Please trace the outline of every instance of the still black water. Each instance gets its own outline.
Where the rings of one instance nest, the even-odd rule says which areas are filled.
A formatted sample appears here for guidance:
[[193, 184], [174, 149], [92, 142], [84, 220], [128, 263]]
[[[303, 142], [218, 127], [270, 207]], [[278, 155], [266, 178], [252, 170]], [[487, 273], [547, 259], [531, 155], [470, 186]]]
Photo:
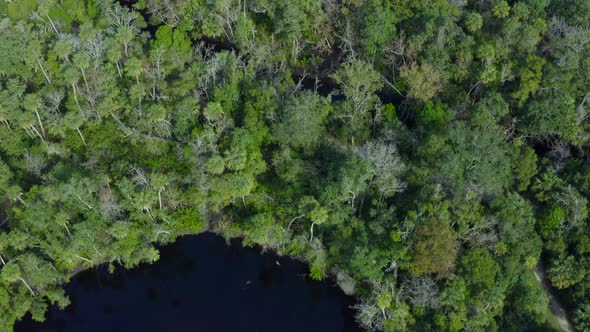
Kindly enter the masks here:
[[303, 264], [294, 260], [270, 254], [261, 254], [258, 248], [244, 248], [236, 240], [228, 247], [223, 239], [212, 234], [204, 234], [179, 239], [175, 244], [161, 248], [161, 259], [153, 265], [145, 264], [129, 271], [119, 267], [114, 274], [109, 274], [104, 267], [83, 272], [73, 278], [66, 289], [72, 303], [63, 311], [51, 306], [44, 323], [36, 323], [27, 318], [16, 326], [15, 332], [84, 332], [89, 331], [193, 332], [281, 332], [285, 331], [324, 332], [353, 332], [361, 331], [353, 321], [353, 314], [349, 307], [354, 301], [328, 282], [315, 282], [307, 279], [308, 268]]

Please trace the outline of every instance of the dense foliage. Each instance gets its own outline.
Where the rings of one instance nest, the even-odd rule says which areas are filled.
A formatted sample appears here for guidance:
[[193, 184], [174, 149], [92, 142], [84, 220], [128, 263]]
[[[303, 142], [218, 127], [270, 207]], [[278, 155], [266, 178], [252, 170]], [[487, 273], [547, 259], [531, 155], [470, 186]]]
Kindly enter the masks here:
[[102, 0], [16, 0], [0, 2], [0, 331], [7, 331], [28, 312], [41, 321], [49, 303], [69, 304], [62, 287], [75, 272], [103, 263], [128, 267], [158, 259], [157, 243], [168, 243], [179, 236], [208, 230], [307, 260], [312, 278], [333, 277], [347, 293], [357, 295], [357, 321], [367, 330], [547, 330], [555, 327], [549, 308], [549, 297], [534, 276], [545, 272], [578, 329], [590, 331], [590, 241], [588, 207], [590, 172], [587, 155], [590, 144], [590, 1], [579, 0], [148, 0], [119, 2]]

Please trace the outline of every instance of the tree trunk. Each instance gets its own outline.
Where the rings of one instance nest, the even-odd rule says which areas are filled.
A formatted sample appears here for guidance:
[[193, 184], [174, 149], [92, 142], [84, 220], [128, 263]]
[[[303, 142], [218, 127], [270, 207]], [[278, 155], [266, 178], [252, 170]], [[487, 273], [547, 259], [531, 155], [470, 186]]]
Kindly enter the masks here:
[[42, 141], [46, 147], [48, 146], [47, 143], [44, 138], [38, 130], [33, 126], [31, 126], [31, 128], [38, 136]]
[[59, 33], [54, 23], [50, 17], [49, 15], [45, 14], [45, 15], [49, 21], [55, 33], [57, 34]]
[[35, 137], [34, 133], [32, 133], [31, 129], [27, 127], [23, 128], [27, 134], [31, 139], [34, 139]]
[[94, 244], [93, 245], [92, 244], [93, 248], [97, 254], [101, 257], [105, 256], [98, 250]]
[[64, 224], [64, 228], [65, 228], [70, 238], [72, 237], [70, 236], [72, 236], [70, 231], [67, 225], [68, 224]]
[[82, 134], [79, 128], [77, 128], [77, 132], [78, 132], [80, 137], [81, 137], [82, 140], [84, 145], [86, 146], [87, 145], [83, 135]]
[[85, 205], [86, 205], [89, 210], [92, 210], [93, 208], [93, 207], [84, 201], [79, 194], [76, 194], [77, 198]]
[[38, 58], [37, 60], [38, 64], [48, 83], [51, 84], [51, 81], [42, 64]]
[[87, 92], [89, 92], [89, 88], [88, 85], [87, 80], [84, 69], [81, 69], [81, 71]]
[[23, 277], [18, 277], [18, 279], [24, 283], [27, 288], [31, 293], [34, 297], [35, 295], [35, 293], [25, 280], [25, 279], [21, 278]]
[[310, 243], [313, 239], [313, 230], [315, 223], [316, 222], [312, 222], [312, 224], [310, 230], [311, 235], [310, 236]]
[[5, 119], [1, 121], [6, 125], [7, 125], [7, 126], [10, 130], [12, 129], [9, 122], [7, 122], [9, 121]]
[[20, 195], [16, 197], [17, 200], [21, 202], [25, 207], [26, 205], [26, 204], [22, 198], [20, 196]]
[[302, 218], [304, 216], [303, 214], [298, 216], [297, 216], [292, 219], [288, 225], [286, 229], [288, 232], [290, 229], [292, 224], [298, 219]]
[[34, 112], [35, 112], [37, 118], [40, 125], [41, 131], [44, 136], [45, 134], [44, 128], [37, 109], [35, 108]]
[[93, 264], [95, 263], [91, 260], [84, 257], [78, 255], [74, 255], [74, 257], [75, 257], [90, 263]]
[[114, 62], [116, 63], [116, 67], [118, 72], [119, 77], [122, 79], [122, 75], [120, 66], [118, 61]]
[[117, 116], [111, 113], [111, 115], [116, 122], [125, 129], [127, 128], [120, 120]]
[[87, 121], [87, 118], [82, 110], [78, 101], [76, 89], [75, 83], [72, 83], [72, 87], [74, 95], [75, 102], [84, 121]]

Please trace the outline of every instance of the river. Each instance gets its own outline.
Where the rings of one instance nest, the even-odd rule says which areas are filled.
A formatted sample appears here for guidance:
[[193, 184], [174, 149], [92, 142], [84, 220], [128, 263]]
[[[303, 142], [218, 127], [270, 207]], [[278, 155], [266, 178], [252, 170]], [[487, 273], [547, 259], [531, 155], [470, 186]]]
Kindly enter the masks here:
[[550, 310], [552, 318], [560, 329], [565, 332], [574, 332], [574, 328], [569, 319], [565, 309], [561, 304], [558, 298], [554, 293], [549, 281], [547, 280], [545, 268], [543, 264], [539, 262], [536, 267], [534, 274], [536, 279], [540, 284], [550, 298]]
[[361, 331], [354, 322], [352, 309], [353, 299], [345, 295], [329, 281], [321, 282], [309, 281], [307, 265], [291, 259], [270, 254], [261, 254], [259, 248], [244, 248], [237, 239], [227, 246], [223, 239], [212, 234], [182, 237], [176, 243], [161, 248], [161, 259], [152, 265], [144, 264], [136, 268], [128, 270], [117, 268], [114, 274], [109, 274], [105, 266], [82, 272], [73, 278], [65, 288], [72, 302], [64, 311], [51, 305], [44, 323], [32, 322], [28, 316], [16, 326], [15, 332], [82, 332], [101, 331], [182, 332], [186, 331], [207, 332], [218, 332], [331, 331], [354, 332]]

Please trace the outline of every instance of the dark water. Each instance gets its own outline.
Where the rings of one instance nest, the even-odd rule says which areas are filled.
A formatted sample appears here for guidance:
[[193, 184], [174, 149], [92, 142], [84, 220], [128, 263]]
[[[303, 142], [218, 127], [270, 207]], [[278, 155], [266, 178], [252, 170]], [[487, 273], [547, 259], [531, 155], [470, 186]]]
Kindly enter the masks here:
[[104, 267], [84, 272], [73, 278], [67, 288], [72, 304], [64, 311], [51, 307], [47, 315], [47, 320], [42, 324], [31, 322], [28, 317], [15, 328], [17, 332], [33, 331], [56, 332], [112, 331], [171, 332], [193, 331], [198, 332], [263, 332], [302, 331], [307, 332], [360, 331], [353, 321], [350, 306], [353, 300], [328, 282], [319, 283], [307, 280], [308, 269], [303, 263], [269, 254], [261, 254], [259, 249], [243, 248], [236, 240], [228, 247], [222, 238], [210, 234], [181, 238], [174, 244], [161, 249], [161, 259], [153, 265], [144, 265], [127, 271], [119, 267], [111, 276]]

